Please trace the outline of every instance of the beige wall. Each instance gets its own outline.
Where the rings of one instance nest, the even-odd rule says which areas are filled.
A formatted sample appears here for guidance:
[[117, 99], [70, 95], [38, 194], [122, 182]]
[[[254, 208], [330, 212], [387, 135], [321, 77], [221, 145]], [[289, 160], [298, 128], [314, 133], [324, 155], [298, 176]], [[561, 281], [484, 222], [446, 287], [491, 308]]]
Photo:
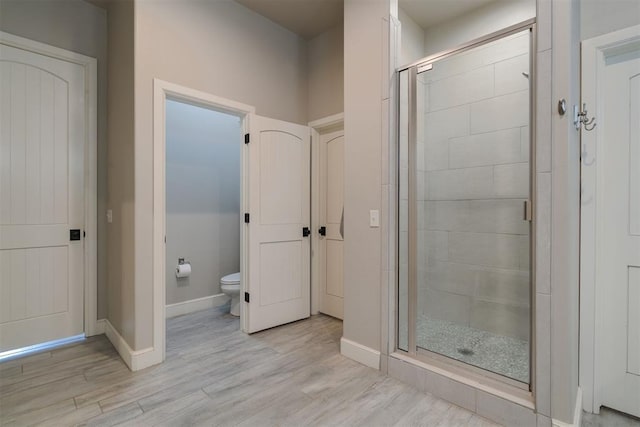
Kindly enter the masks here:
[[[579, 342], [579, 239], [580, 205], [580, 134], [574, 128], [568, 115], [562, 116], [552, 109], [553, 113], [551, 123], [552, 138], [550, 158], [551, 182], [551, 246], [550, 317], [551, 352], [549, 377], [551, 386], [551, 417], [567, 422], [572, 421], [578, 386]], [[552, 89], [551, 102], [555, 103], [558, 99], [565, 98], [568, 105], [580, 105], [580, 0], [552, 0], [552, 65], [551, 69]]]
[[513, 1], [495, 1], [468, 13], [442, 23], [430, 27], [425, 30], [425, 56], [453, 48], [467, 42], [526, 20], [536, 16], [536, 5], [535, 0], [515, 0]]
[[135, 340], [128, 343], [137, 350], [152, 346], [152, 160], [153, 156], [152, 125], [153, 78], [157, 78], [233, 100], [255, 106], [257, 114], [297, 123], [307, 123], [306, 44], [303, 39], [236, 3], [228, 0], [211, 2], [193, 1], [164, 1], [136, 0], [135, 27], [135, 196], [135, 317]]
[[399, 65], [402, 66], [407, 65], [424, 57], [425, 55], [425, 48], [424, 44], [425, 38], [425, 31], [402, 9], [398, 7], [398, 18], [401, 23], [401, 41]]
[[636, 0], [581, 0], [580, 5], [581, 31], [581, 40], [584, 40], [635, 25], [640, 25], [640, 1]]
[[0, 30], [19, 36], [96, 58], [98, 62], [98, 162], [98, 194], [98, 319], [107, 315], [107, 249], [105, 208], [107, 199], [107, 138], [107, 14], [105, 10], [80, 0], [36, 1], [14, 0], [1, 0], [0, 5]]
[[308, 122], [343, 112], [344, 108], [344, 50], [343, 23], [330, 29], [308, 41], [308, 120]]
[[108, 207], [113, 213], [113, 222], [108, 225], [108, 265], [109, 301], [107, 318], [129, 344], [134, 342], [134, 283], [132, 274], [135, 265], [134, 250], [134, 190], [133, 186], [134, 172], [134, 51], [133, 39], [134, 19], [134, 7], [133, 0], [128, 1], [108, 2], [108, 44], [110, 61], [108, 71], [109, 86], [108, 99], [108, 184], [109, 192]]
[[345, 38], [344, 50], [345, 56], [345, 154], [344, 261], [344, 312], [343, 337], [375, 350], [381, 350], [381, 228], [369, 228], [369, 210], [382, 208], [382, 190], [383, 178], [381, 152], [388, 143], [382, 124], [386, 119], [384, 115], [388, 113], [388, 93], [383, 93], [384, 68], [388, 66], [388, 58], [383, 56], [384, 34], [383, 30], [384, 18], [388, 24], [390, 6], [387, 0], [374, 0], [365, 2], [357, 0], [346, 0], [344, 20]]

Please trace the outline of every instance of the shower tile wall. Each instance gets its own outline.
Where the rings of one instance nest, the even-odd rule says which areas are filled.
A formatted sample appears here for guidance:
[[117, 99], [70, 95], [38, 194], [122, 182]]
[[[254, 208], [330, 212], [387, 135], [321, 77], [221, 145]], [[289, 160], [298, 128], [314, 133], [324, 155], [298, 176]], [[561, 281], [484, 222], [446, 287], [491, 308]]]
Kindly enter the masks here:
[[523, 204], [529, 193], [529, 129], [529, 82], [529, 36], [521, 33], [474, 50], [435, 63], [433, 70], [418, 75], [418, 168], [418, 212], [419, 242], [427, 242], [418, 246], [418, 314], [494, 333], [524, 340], [529, 339], [529, 223], [523, 220]]

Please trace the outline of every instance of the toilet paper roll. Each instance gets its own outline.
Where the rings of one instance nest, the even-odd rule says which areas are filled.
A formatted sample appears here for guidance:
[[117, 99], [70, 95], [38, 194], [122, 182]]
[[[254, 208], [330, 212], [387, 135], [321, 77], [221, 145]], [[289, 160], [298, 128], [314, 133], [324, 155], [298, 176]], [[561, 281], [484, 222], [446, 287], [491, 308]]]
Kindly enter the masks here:
[[191, 273], [191, 266], [188, 262], [183, 264], [179, 264], [176, 268], [176, 277], [178, 278], [182, 278], [189, 277]]

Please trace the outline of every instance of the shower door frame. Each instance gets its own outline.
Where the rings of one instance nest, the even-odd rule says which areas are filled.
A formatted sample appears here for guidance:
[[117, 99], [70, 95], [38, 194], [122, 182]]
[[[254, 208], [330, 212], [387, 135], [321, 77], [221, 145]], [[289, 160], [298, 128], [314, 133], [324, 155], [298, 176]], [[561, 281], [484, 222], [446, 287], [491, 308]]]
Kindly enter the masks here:
[[[395, 303], [396, 311], [394, 352], [406, 355], [415, 360], [456, 375], [462, 375], [472, 380], [504, 391], [515, 396], [528, 400], [535, 394], [535, 266], [536, 228], [535, 208], [536, 202], [536, 66], [536, 19], [532, 18], [461, 45], [455, 48], [430, 55], [396, 70], [396, 87], [399, 95], [400, 86], [400, 73], [408, 71], [408, 159], [415, 159], [417, 144], [417, 117], [416, 86], [418, 70], [441, 60], [529, 29], [529, 198], [530, 221], [529, 244], [529, 312], [529, 383], [524, 383], [494, 372], [424, 349], [419, 349], [416, 342], [417, 316], [417, 234], [408, 232], [408, 351], [399, 348], [399, 288], [400, 284], [399, 265], [400, 241], [399, 222], [400, 191], [399, 190], [401, 169], [397, 164], [396, 221], [395, 227], [396, 233], [396, 298]], [[416, 181], [417, 172], [415, 162], [409, 161], [408, 168], [408, 230], [417, 230]], [[397, 95], [396, 116], [396, 123], [400, 123], [400, 96]], [[397, 136], [397, 163], [400, 158], [399, 132]]]

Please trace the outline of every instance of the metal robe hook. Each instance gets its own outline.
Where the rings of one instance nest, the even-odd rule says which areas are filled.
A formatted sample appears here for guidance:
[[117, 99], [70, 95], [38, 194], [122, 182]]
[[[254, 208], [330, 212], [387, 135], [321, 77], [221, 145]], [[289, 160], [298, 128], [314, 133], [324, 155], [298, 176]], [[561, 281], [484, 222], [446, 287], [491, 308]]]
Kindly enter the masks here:
[[595, 123], [595, 116], [590, 119], [587, 117], [588, 113], [586, 107], [586, 103], [583, 103], [582, 111], [579, 111], [579, 107], [574, 105], [574, 124], [577, 130], [579, 130], [581, 125], [583, 125], [586, 131], [592, 131], [596, 127], [597, 123]]

